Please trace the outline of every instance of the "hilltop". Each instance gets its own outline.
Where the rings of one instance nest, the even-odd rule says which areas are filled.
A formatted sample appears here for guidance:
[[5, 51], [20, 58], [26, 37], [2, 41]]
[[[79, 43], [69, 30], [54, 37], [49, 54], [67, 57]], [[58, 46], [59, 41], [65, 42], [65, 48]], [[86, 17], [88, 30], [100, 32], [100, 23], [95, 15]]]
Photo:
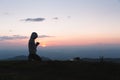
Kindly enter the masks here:
[[0, 61], [0, 80], [120, 80], [120, 64], [116, 63], [112, 63], [104, 62], [105, 63], [94, 62], [76, 61], [54, 61], [36, 62], [18, 61]]

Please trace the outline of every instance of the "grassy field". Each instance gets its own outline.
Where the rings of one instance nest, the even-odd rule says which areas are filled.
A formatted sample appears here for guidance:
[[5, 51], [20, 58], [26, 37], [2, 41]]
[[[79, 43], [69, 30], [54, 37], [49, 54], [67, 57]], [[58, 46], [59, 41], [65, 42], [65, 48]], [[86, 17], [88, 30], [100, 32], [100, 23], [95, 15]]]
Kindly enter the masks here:
[[0, 61], [0, 80], [120, 80], [120, 64], [114, 63], [96, 63], [80, 61], [80, 62], [61, 61], [57, 61], [41, 62], [36, 62], [18, 61]]

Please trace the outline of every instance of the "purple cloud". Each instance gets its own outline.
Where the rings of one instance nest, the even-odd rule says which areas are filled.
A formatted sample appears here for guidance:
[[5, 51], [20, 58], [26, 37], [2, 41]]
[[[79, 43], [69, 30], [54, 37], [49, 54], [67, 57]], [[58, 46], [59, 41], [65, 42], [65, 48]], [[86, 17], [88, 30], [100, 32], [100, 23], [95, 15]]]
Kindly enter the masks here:
[[26, 36], [14, 35], [12, 36], [0, 36], [0, 41], [10, 40], [19, 39], [25, 39], [29, 37]]
[[[11, 36], [0, 36], [0, 41], [15, 40], [18, 39], [28, 39], [30, 37], [26, 36], [17, 35], [13, 35]], [[40, 35], [39, 38], [48, 38], [53, 37], [55, 36], [42, 35]]]
[[56, 20], [60, 19], [57, 17], [52, 18], [55, 20]]
[[41, 22], [45, 20], [45, 18], [26, 18], [28, 19], [24, 19], [21, 21], [32, 22]]
[[40, 35], [39, 38], [47, 38], [54, 37], [54, 36], [42, 35]]

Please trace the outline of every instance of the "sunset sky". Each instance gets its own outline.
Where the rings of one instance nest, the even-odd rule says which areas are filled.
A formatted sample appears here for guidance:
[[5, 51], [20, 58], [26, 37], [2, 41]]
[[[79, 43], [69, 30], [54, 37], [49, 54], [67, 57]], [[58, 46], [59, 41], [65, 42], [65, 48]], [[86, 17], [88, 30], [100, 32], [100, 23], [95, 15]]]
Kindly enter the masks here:
[[39, 38], [35, 41], [37, 41], [41, 42], [41, 46], [45, 47], [46, 46], [78, 46], [104, 44], [113, 44], [117, 45], [120, 44], [120, 0], [0, 0], [0, 47], [9, 47], [7, 48], [14, 46], [26, 46], [28, 42], [30, 36], [32, 32], [37, 32], [39, 36]]

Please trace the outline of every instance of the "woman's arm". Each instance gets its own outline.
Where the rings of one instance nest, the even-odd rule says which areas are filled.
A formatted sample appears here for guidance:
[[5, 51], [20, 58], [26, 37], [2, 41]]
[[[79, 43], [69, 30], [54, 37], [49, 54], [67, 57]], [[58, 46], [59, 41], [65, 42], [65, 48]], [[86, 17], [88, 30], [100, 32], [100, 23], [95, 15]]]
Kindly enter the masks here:
[[36, 42], [36, 47], [41, 43], [37, 42]]

